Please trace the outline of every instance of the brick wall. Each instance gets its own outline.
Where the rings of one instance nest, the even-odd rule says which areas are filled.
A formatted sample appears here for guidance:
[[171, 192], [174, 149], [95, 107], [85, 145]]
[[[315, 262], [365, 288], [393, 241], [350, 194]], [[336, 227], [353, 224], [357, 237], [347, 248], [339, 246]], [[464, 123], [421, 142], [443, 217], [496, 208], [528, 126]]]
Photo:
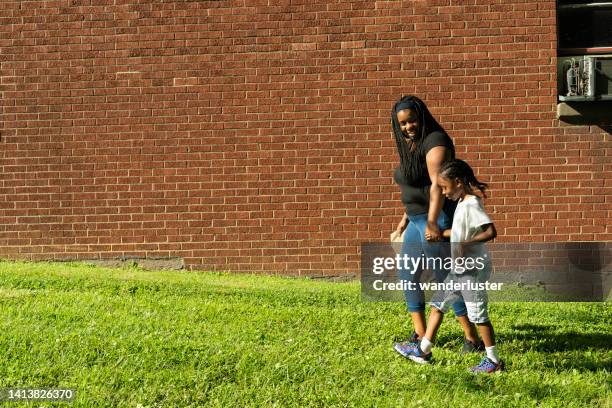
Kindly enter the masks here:
[[419, 94], [456, 142], [458, 155], [469, 160], [492, 189], [487, 204], [503, 241], [609, 241], [611, 216], [610, 123], [571, 127], [556, 120], [556, 38], [554, 1], [445, 0], [429, 1], [210, 1], [90, 0], [2, 1], [0, 12], [1, 83], [0, 188], [0, 257], [26, 259], [66, 259], [179, 256], [194, 269], [279, 272], [288, 274], [335, 275], [358, 272], [361, 242], [385, 242], [403, 212], [391, 174], [398, 161], [388, 119], [392, 103], [403, 94]]

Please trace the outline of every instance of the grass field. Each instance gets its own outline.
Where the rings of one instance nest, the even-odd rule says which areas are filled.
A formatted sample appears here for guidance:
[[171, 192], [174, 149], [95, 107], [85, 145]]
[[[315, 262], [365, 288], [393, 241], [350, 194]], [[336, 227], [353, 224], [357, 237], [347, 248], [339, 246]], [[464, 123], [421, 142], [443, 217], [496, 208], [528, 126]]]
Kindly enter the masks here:
[[472, 376], [466, 369], [480, 360], [478, 355], [463, 357], [457, 354], [462, 344], [459, 326], [449, 319], [442, 326], [432, 366], [417, 366], [392, 351], [393, 341], [408, 336], [408, 324], [402, 303], [361, 303], [358, 282], [338, 283], [266, 276], [184, 272], [154, 272], [135, 269], [107, 269], [79, 264], [24, 263], [0, 262], [0, 297], [2, 316], [0, 331], [0, 387], [68, 387], [76, 389], [76, 400], [68, 406], [288, 406], [445, 407], [449, 406], [518, 407], [542, 406], [559, 407], [608, 407], [612, 405], [611, 381], [612, 355], [612, 308], [609, 303], [493, 303], [490, 311], [497, 330], [499, 348], [509, 370], [502, 375]]

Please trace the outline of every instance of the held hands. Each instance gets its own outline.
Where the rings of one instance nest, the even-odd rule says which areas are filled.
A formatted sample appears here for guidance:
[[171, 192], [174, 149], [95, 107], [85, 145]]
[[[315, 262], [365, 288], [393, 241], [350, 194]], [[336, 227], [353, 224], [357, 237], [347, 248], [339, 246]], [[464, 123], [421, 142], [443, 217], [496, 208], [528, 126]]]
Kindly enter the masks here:
[[425, 237], [427, 241], [438, 241], [442, 238], [442, 234], [437, 224], [437, 223], [430, 222], [428, 221], [426, 226]]

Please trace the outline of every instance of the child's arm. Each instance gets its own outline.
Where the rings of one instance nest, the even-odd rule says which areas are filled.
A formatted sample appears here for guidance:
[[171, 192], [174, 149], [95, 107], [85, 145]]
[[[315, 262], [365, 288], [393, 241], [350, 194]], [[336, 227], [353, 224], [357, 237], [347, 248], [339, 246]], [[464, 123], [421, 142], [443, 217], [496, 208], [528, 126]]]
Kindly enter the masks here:
[[442, 232], [442, 236], [445, 238], [450, 238], [451, 236], [451, 229], [447, 229]]
[[486, 242], [496, 238], [497, 234], [494, 224], [490, 223], [491, 224], [486, 224], [481, 226], [482, 231], [475, 235], [468, 241], [466, 243]]
[[463, 257], [465, 253], [467, 253], [469, 247], [473, 244], [479, 243], [483, 243], [491, 240], [495, 238], [497, 234], [494, 224], [490, 223], [481, 226], [481, 231], [475, 235], [470, 239], [466, 241], [461, 242], [456, 250], [457, 256]]

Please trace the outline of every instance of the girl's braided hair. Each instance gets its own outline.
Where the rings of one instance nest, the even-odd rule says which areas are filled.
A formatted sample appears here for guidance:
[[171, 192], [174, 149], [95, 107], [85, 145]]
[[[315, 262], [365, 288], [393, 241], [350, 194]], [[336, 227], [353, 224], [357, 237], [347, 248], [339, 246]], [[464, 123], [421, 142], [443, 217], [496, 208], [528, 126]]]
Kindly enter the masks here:
[[485, 191], [488, 187], [487, 184], [480, 181], [476, 178], [472, 169], [465, 161], [458, 159], [453, 159], [442, 164], [439, 170], [438, 174], [446, 179], [451, 180], [459, 179], [466, 187], [469, 193], [473, 193], [473, 188], [477, 189], [482, 193], [483, 197], [486, 197]]
[[[440, 131], [445, 132], [441, 125], [436, 121], [429, 111], [426, 105], [422, 100], [415, 96], [404, 96], [394, 104], [391, 113], [391, 118], [393, 133], [396, 141], [400, 162], [400, 168], [406, 179], [411, 185], [419, 181], [427, 172], [426, 164], [423, 151], [423, 142], [426, 136], [435, 131]], [[405, 109], [411, 109], [415, 111], [419, 122], [419, 131], [414, 141], [410, 142], [406, 140], [401, 130], [397, 117], [397, 113]], [[454, 158], [454, 150], [452, 153]]]

